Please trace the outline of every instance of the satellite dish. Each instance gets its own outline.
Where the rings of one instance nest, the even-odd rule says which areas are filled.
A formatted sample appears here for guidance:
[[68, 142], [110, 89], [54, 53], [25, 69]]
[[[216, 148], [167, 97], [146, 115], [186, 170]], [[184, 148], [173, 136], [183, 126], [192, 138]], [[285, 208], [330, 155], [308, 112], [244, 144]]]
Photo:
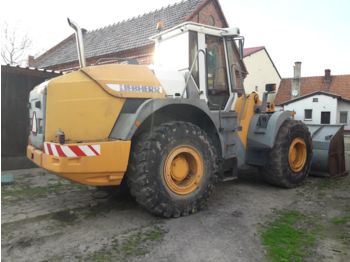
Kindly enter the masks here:
[[293, 90], [292, 93], [293, 98], [294, 97], [298, 96], [299, 93], [298, 90]]

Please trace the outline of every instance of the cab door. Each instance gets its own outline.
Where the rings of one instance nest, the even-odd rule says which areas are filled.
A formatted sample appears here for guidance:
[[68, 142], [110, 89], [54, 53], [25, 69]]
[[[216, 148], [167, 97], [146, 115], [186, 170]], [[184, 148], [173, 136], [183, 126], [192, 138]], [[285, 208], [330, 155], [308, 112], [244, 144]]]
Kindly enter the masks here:
[[210, 35], [206, 35], [206, 71], [207, 91], [208, 107], [212, 110], [224, 110], [227, 103], [230, 97], [230, 92], [228, 80], [226, 61], [225, 53], [224, 38]]

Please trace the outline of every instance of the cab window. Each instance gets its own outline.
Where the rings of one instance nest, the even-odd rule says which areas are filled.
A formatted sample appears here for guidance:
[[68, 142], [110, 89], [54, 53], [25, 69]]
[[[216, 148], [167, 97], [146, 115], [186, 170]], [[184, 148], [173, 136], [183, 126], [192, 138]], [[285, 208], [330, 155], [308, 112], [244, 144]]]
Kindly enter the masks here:
[[225, 53], [223, 41], [223, 38], [212, 36], [206, 35], [206, 42], [207, 46], [206, 55], [207, 84], [208, 104], [209, 108], [213, 110], [223, 110], [229, 98], [229, 90], [227, 80], [227, 71], [225, 59]]
[[197, 54], [198, 52], [198, 37], [197, 32], [191, 31], [189, 33], [189, 53], [190, 51], [189, 60], [189, 65], [190, 69], [191, 67], [194, 62], [194, 65], [192, 71], [192, 76], [196, 83], [199, 88], [199, 77], [198, 58]]
[[227, 39], [226, 41], [228, 58], [230, 74], [231, 78], [232, 87], [236, 89], [241, 87], [243, 86], [242, 79], [242, 72], [240, 72], [239, 65], [239, 55], [237, 46], [234, 40], [232, 39]]

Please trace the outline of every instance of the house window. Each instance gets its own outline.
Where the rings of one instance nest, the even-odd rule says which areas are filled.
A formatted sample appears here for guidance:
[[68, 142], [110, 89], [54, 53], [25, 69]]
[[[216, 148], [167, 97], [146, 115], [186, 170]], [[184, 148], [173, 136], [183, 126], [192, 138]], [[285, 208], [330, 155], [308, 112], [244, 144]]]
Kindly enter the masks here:
[[215, 19], [211, 14], [208, 18], [208, 24], [212, 26], [215, 26]]
[[330, 112], [321, 112], [321, 124], [330, 124]]
[[313, 98], [313, 102], [318, 102], [318, 98]]
[[340, 116], [339, 120], [340, 124], [347, 124], [348, 120], [347, 121], [348, 117], [348, 112], [346, 111], [340, 111]]
[[304, 120], [312, 120], [312, 109], [305, 109], [304, 112]]

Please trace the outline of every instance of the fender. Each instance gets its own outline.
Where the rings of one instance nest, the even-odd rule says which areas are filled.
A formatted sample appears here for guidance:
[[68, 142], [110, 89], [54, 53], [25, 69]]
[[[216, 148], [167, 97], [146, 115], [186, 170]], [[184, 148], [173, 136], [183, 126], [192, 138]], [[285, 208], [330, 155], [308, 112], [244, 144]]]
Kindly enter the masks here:
[[[204, 100], [198, 99], [164, 98], [166, 99], [149, 99], [142, 101], [136, 106], [134, 106], [134, 110], [123, 110], [119, 116], [111, 132], [109, 137], [112, 139], [125, 140], [131, 140], [138, 129], [149, 117], [165, 108], [178, 105], [182, 106], [187, 105], [191, 109], [192, 107], [193, 111], [189, 110], [189, 112], [186, 111], [186, 116], [179, 116], [178, 119], [173, 120], [180, 120], [185, 119], [191, 117], [191, 113], [194, 111], [199, 112], [207, 117], [210, 123], [204, 123], [208, 126], [214, 127], [215, 131], [219, 138], [221, 155], [224, 157], [224, 151], [223, 153], [224, 144], [222, 135], [219, 131], [220, 121], [218, 114], [215, 114], [209, 110], [208, 106]], [[127, 106], [128, 102], [124, 105]]]
[[279, 129], [286, 120], [291, 119], [291, 115], [289, 111], [278, 111], [271, 114], [258, 114], [254, 115], [250, 124], [248, 134], [247, 150], [246, 163], [252, 165], [259, 166], [263, 166], [265, 163], [265, 158], [266, 154], [269, 150], [273, 148]]

